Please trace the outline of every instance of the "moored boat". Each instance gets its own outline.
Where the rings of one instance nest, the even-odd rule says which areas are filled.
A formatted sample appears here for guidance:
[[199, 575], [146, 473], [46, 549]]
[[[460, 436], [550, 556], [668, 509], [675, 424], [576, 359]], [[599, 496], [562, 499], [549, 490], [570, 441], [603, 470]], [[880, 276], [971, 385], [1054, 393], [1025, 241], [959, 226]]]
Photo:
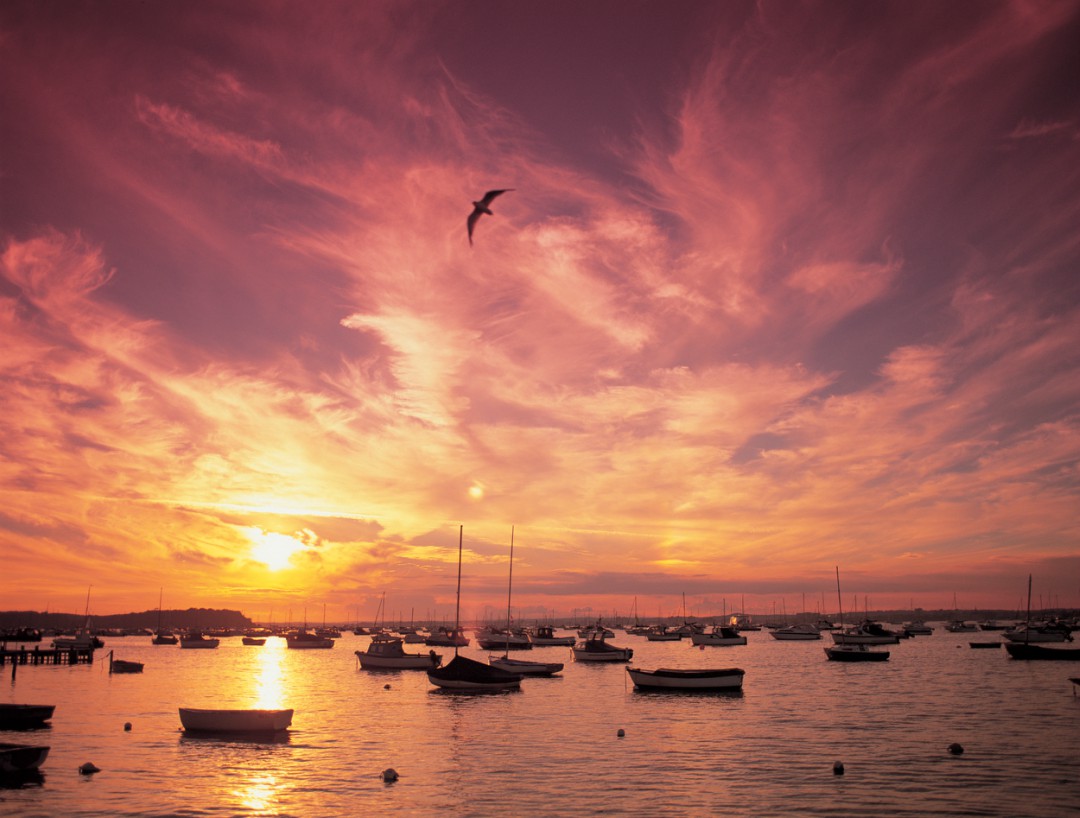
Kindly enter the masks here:
[[334, 647], [334, 641], [332, 638], [322, 637], [308, 630], [305, 629], [286, 634], [287, 647], [290, 649], [328, 649]]
[[771, 631], [770, 634], [774, 639], [781, 641], [796, 641], [817, 640], [821, 640], [821, 631], [814, 625], [806, 623], [802, 623]]
[[515, 673], [462, 656], [457, 654], [445, 667], [434, 668], [428, 671], [428, 678], [435, 685], [444, 689], [461, 692], [479, 692], [509, 690], [519, 688], [523, 677], [521, 673]]
[[220, 639], [207, 637], [199, 631], [193, 631], [179, 638], [180, 649], [217, 649], [220, 643]]
[[266, 638], [262, 637], [246, 636], [242, 636], [242, 644], [245, 646], [265, 646]]
[[602, 631], [597, 631], [590, 637], [581, 641], [572, 648], [574, 660], [580, 662], [621, 662], [629, 661], [633, 655], [633, 649], [627, 648], [620, 648], [609, 644], [605, 641]]
[[425, 644], [429, 646], [454, 647], [463, 647], [468, 646], [470, 641], [460, 628], [441, 628], [435, 633], [430, 634], [425, 640]]
[[879, 651], [871, 650], [866, 644], [848, 644], [846, 645], [835, 645], [824, 649], [828, 659], [833, 661], [850, 662], [860, 662], [887, 661], [890, 656], [890, 651]]
[[[859, 628], [851, 629], [842, 633], [833, 632], [834, 645], [824, 649], [828, 660], [843, 662], [880, 662], [888, 660], [890, 655], [890, 651], [873, 651], [868, 648], [868, 644], [881, 644], [877, 642], [852, 641], [844, 642], [838, 638], [855, 632], [860, 635], [883, 638], [882, 634], [874, 632], [879, 631], [890, 633], [876, 623], [866, 620]], [[838, 607], [841, 629], [843, 629], [843, 611], [838, 566], [836, 572]], [[899, 637], [893, 634], [894, 641], [898, 643]]]
[[573, 646], [577, 639], [573, 636], [557, 636], [554, 631], [554, 627], [545, 625], [537, 627], [536, 632], [530, 636], [531, 640], [535, 647], [550, 646]]
[[968, 643], [971, 649], [999, 649], [1003, 643], [1001, 642], [977, 642], [973, 641]]
[[104, 641], [95, 635], [88, 632], [81, 632], [72, 636], [61, 636], [57, 637], [52, 640], [52, 647], [62, 649], [74, 648], [78, 650], [95, 649], [101, 648], [105, 645]]
[[492, 657], [488, 660], [490, 665], [512, 673], [516, 673], [525, 676], [552, 676], [562, 671], [564, 667], [563, 663], [525, 660], [504, 656], [500, 657]]
[[924, 622], [920, 620], [916, 620], [908, 623], [904, 623], [903, 627], [905, 631], [912, 635], [932, 635], [934, 628], [928, 625]]
[[115, 659], [113, 655], [113, 651], [109, 652], [109, 673], [142, 673], [144, 668], [143, 663], [126, 660]]
[[1048, 647], [1041, 645], [1009, 642], [1004, 645], [1011, 658], [1021, 660], [1080, 661], [1080, 648], [1070, 648]]
[[6, 743], [0, 743], [0, 773], [7, 775], [16, 775], [35, 771], [39, 769], [46, 759], [50, 750], [50, 746], [41, 746]]
[[366, 651], [358, 650], [354, 652], [358, 659], [362, 668], [370, 670], [397, 670], [410, 669], [427, 670], [439, 667], [443, 657], [432, 650], [428, 653], [406, 653], [403, 649], [403, 639], [384, 635], [379, 635], [372, 638], [371, 643]]
[[977, 632], [979, 629], [976, 623], [962, 620], [952, 620], [945, 625], [945, 630], [954, 633], [964, 633]]
[[294, 709], [211, 709], [179, 708], [179, 714], [182, 725], [186, 731], [193, 732], [222, 733], [273, 733], [285, 730], [291, 725]]
[[1004, 631], [1004, 638], [1011, 642], [1028, 644], [1033, 643], [1059, 643], [1073, 640], [1069, 630], [1062, 626], [1056, 625], [1046, 625], [1024, 624], [1012, 630]]
[[[449, 691], [471, 693], [494, 692], [519, 688], [523, 678], [522, 674], [512, 672], [459, 655], [458, 650], [459, 646], [455, 645], [455, 656], [446, 666], [430, 669], [427, 673], [429, 681], [436, 686]], [[459, 526], [459, 544], [457, 582], [457, 591], [454, 628], [451, 634], [461, 634], [460, 623], [461, 578], [463, 547], [463, 526]]]
[[626, 671], [637, 688], [657, 690], [696, 690], [700, 691], [735, 690], [742, 688], [745, 671], [738, 668], [708, 669], [679, 669], [661, 668], [654, 670], [627, 667]]
[[835, 645], [872, 645], [899, 644], [900, 634], [885, 628], [879, 623], [867, 620], [857, 627], [849, 628], [839, 632], [834, 631], [831, 635]]
[[735, 646], [747, 644], [747, 637], [741, 634], [734, 628], [727, 626], [715, 626], [709, 633], [699, 632], [693, 632], [690, 636], [692, 644], [698, 646]]
[[45, 723], [51, 719], [55, 709], [55, 705], [18, 704], [0, 703], [0, 729], [7, 730], [17, 730], [39, 728], [46, 726]]

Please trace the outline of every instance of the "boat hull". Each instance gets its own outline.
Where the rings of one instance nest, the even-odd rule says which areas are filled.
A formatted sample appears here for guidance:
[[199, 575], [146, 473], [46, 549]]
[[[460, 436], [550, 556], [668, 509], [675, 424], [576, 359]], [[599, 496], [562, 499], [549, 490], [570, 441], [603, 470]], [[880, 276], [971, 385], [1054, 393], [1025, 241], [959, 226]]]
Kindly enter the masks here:
[[715, 637], [710, 634], [693, 634], [691, 637], [692, 644], [700, 646], [738, 646], [747, 644], [747, 637], [743, 636], [733, 637]]
[[820, 633], [815, 634], [804, 632], [795, 632], [787, 633], [779, 631], [771, 631], [770, 634], [773, 638], [779, 641], [816, 641], [822, 638]]
[[180, 649], [217, 649], [221, 641], [217, 639], [208, 639], [192, 640], [180, 639]]
[[504, 658], [492, 658], [489, 663], [492, 667], [496, 667], [509, 672], [529, 676], [550, 676], [560, 672], [564, 669], [564, 665], [560, 663], [539, 662]]
[[479, 692], [509, 690], [519, 688], [523, 676], [461, 656], [456, 656], [446, 667], [428, 670], [429, 681], [438, 687], [448, 690], [462, 692]]
[[1013, 643], [1021, 644], [1042, 643], [1060, 643], [1069, 641], [1069, 635], [1062, 631], [1044, 631], [1033, 629], [1028, 631], [1022, 630], [1006, 631], [1003, 637]]
[[144, 667], [143, 663], [124, 660], [112, 660], [110, 663], [110, 672], [115, 674], [120, 673], [142, 673]]
[[1005, 647], [1011, 658], [1023, 660], [1079, 661], [1080, 661], [1080, 649], [1074, 648], [1055, 648], [1019, 643], [1005, 643]]
[[51, 719], [55, 709], [55, 705], [6, 704], [0, 704], [0, 729], [11, 730], [31, 729], [45, 726], [45, 722]]
[[272, 710], [234, 710], [179, 708], [180, 720], [185, 730], [191, 732], [214, 733], [273, 733], [286, 730], [291, 724], [294, 711], [290, 709]]
[[441, 662], [441, 656], [437, 655], [433, 657], [427, 654], [409, 654], [402, 656], [380, 656], [361, 651], [354, 651], [362, 668], [368, 670], [429, 670], [438, 667]]
[[859, 634], [831, 632], [832, 637], [835, 645], [876, 645], [899, 644], [899, 636], [895, 635], [880, 635], [857, 633]]
[[50, 746], [40, 746], [0, 743], [0, 773], [9, 775], [32, 772], [38, 770], [47, 758], [50, 750]]
[[573, 654], [575, 662], [625, 662], [631, 660], [633, 652], [632, 649], [615, 649], [609, 652], [598, 652], [575, 648], [573, 648]]
[[689, 670], [668, 669], [646, 670], [627, 667], [626, 671], [637, 688], [655, 690], [678, 690], [682, 691], [693, 690], [707, 691], [718, 690], [737, 690], [742, 688], [745, 672], [738, 668]]
[[827, 658], [832, 661], [849, 662], [880, 662], [887, 661], [890, 656], [890, 651], [870, 651], [865, 646], [853, 645], [824, 648]]

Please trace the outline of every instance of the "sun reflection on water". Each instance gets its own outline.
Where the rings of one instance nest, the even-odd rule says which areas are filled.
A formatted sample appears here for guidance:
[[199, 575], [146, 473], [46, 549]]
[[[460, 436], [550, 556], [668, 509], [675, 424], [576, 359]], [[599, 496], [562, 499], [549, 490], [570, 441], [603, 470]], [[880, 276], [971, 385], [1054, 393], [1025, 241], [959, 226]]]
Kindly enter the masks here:
[[255, 707], [259, 709], [279, 709], [284, 707], [285, 693], [283, 662], [284, 664], [286, 642], [279, 638], [269, 638], [258, 654], [259, 669], [255, 679]]
[[266, 772], [252, 775], [250, 780], [245, 781], [240, 789], [233, 790], [233, 794], [244, 807], [258, 814], [275, 814], [277, 810], [277, 805], [284, 790], [284, 785], [273, 773]]

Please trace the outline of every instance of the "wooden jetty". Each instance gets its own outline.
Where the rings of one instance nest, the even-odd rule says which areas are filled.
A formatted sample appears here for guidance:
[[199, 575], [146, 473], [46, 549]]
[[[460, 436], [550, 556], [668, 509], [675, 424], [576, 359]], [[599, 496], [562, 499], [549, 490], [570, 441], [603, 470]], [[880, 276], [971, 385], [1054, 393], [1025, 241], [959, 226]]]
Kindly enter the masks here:
[[17, 649], [10, 649], [6, 647], [0, 648], [0, 668], [10, 661], [14, 665], [65, 665], [88, 664], [93, 662], [94, 652], [93, 648], [76, 648], [72, 647], [43, 649], [37, 646], [29, 650], [24, 646]]

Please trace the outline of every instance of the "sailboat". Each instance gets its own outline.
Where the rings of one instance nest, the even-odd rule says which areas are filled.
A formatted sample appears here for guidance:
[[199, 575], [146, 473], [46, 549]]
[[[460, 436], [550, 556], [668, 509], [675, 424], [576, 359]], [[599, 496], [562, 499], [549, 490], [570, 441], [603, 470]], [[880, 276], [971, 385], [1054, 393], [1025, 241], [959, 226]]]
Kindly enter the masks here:
[[[481, 692], [496, 691], [519, 688], [523, 676], [519, 673], [514, 673], [459, 655], [459, 647], [455, 645], [455, 656], [445, 667], [434, 668], [428, 671], [427, 675], [432, 684], [444, 689], [456, 692]], [[459, 526], [459, 548], [456, 604], [454, 633], [460, 633], [460, 614], [461, 578], [463, 543], [463, 526]]]
[[[874, 651], [869, 649], [865, 643], [839, 643], [824, 649], [828, 660], [847, 662], [884, 661], [889, 660], [890, 651]], [[840, 586], [838, 565], [836, 571], [838, 598], [838, 608], [841, 631], [843, 628], [842, 602], [840, 596]]]
[[512, 527], [511, 538], [506, 632], [506, 647], [502, 657], [489, 658], [489, 665], [514, 673], [536, 676], [551, 676], [562, 671], [564, 667], [563, 663], [551, 662], [542, 662], [509, 658], [511, 627], [512, 566], [513, 562], [514, 538], [514, 528]]
[[163, 589], [159, 587], [159, 601], [157, 629], [152, 640], [152, 645], [173, 645], [177, 644], [178, 640], [177, 636], [170, 631], [162, 629], [162, 599]]
[[[1014, 641], [1005, 642], [1005, 647], [1011, 659], [1032, 660], [1059, 660], [1080, 661], [1080, 649], [1054, 648], [1030, 643], [1036, 641], [1046, 641], [1032, 638], [1032, 629], [1026, 624], [1023, 636]], [[1029, 573], [1027, 613], [1027, 623], [1031, 622], [1031, 593], [1032, 577]], [[1071, 635], [1066, 634], [1071, 642]], [[1019, 641], [1022, 637], [1025, 641]]]
[[104, 647], [104, 642], [97, 636], [91, 633], [89, 628], [90, 618], [88, 612], [90, 595], [92, 584], [88, 589], [84, 614], [84, 627], [71, 637], [57, 637], [52, 640], [52, 647], [66, 649], [94, 649]]

